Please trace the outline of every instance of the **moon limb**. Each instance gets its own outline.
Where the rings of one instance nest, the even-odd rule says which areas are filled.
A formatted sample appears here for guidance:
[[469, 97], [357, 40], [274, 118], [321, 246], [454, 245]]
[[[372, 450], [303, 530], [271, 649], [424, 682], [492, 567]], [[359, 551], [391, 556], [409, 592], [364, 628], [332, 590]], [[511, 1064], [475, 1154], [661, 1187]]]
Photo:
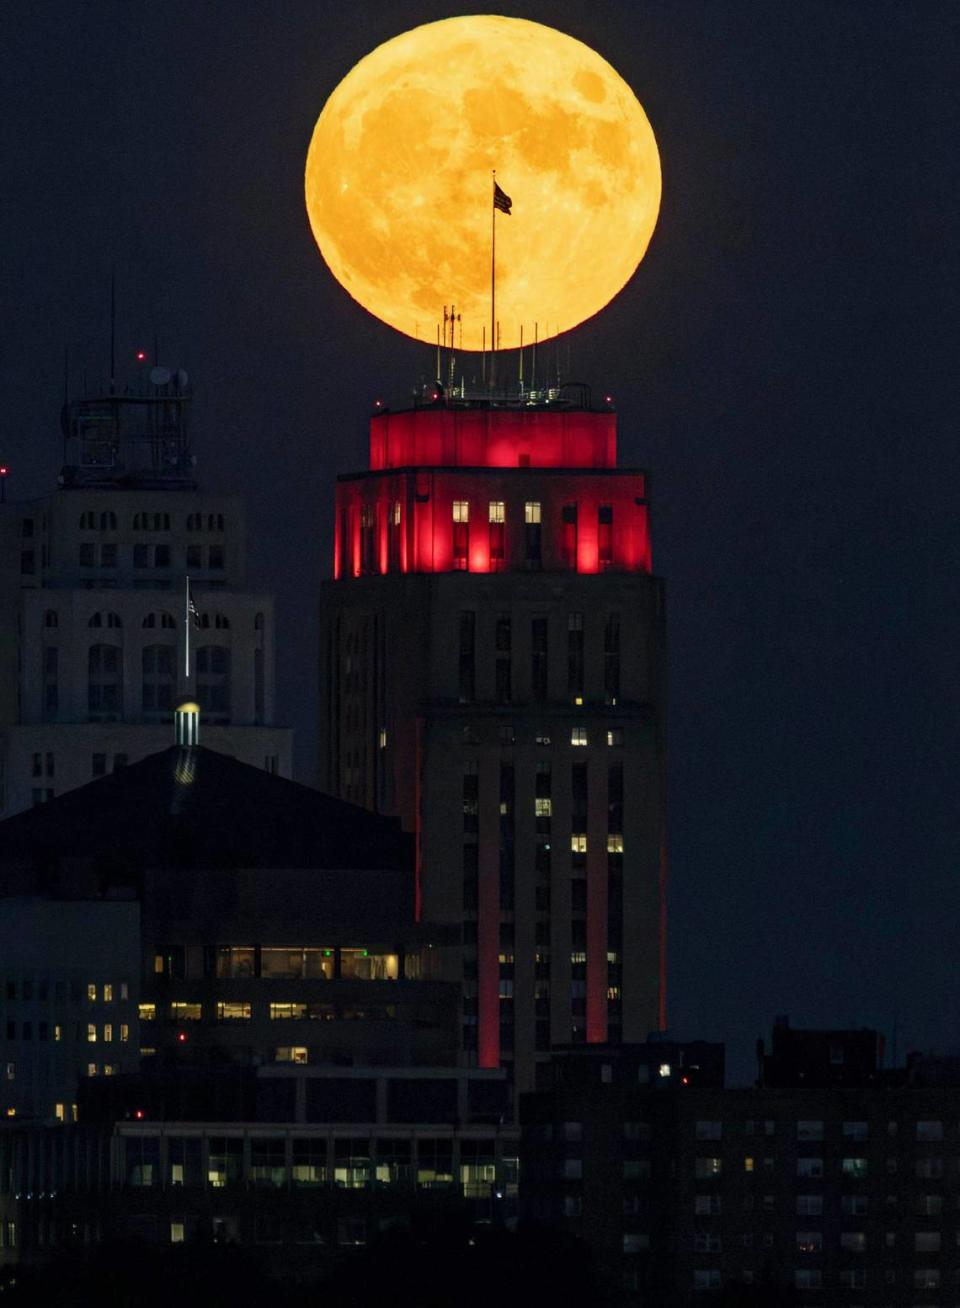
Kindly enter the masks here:
[[348, 73], [327, 102], [314, 131], [306, 169], [307, 206], [316, 241], [334, 276], [365, 308], [407, 335], [415, 321], [421, 338], [430, 342], [431, 311], [437, 319], [452, 300], [464, 315], [464, 348], [480, 349], [482, 325], [489, 325], [489, 168], [495, 165], [515, 212], [498, 220], [497, 304], [505, 349], [517, 344], [521, 322], [529, 338], [535, 318], [544, 326], [544, 337], [593, 315], [627, 283], [648, 246], [660, 202], [660, 169], [655, 140], [642, 109], [628, 86], [601, 57], [579, 42], [538, 23], [491, 17], [444, 20], [411, 30], [371, 52]]

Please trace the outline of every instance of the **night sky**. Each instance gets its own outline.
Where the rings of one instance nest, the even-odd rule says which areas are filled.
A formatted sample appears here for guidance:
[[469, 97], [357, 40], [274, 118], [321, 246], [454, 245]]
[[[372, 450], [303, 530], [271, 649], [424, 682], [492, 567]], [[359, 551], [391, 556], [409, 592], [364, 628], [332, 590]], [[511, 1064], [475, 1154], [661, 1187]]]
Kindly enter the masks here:
[[[957, 282], [957, 7], [932, 0], [752, 4], [737, 0], [573, 4], [565, 0], [499, 8], [567, 31], [604, 55], [639, 94], [659, 141], [665, 182], [660, 222], [638, 274], [610, 307], [571, 335], [571, 374], [615, 395], [621, 418], [620, 461], [652, 470], [655, 567], [668, 579], [671, 783], [670, 1011], [676, 1033], [729, 1041], [735, 1078], [750, 1076], [752, 1041], [782, 1012], [796, 1025], [876, 1024], [905, 1051], [960, 1045], [958, 751]], [[194, 431], [203, 485], [247, 496], [252, 582], [277, 593], [282, 718], [299, 730], [299, 780], [314, 780], [317, 588], [330, 569], [333, 476], [365, 466], [367, 414], [376, 398], [397, 404], [432, 367], [431, 354], [368, 316], [332, 281], [312, 240], [302, 201], [303, 160], [316, 116], [339, 79], [373, 46], [418, 23], [476, 10], [471, 6], [243, 0], [7, 0], [0, 60], [3, 177], [2, 458], [11, 465], [10, 498], [46, 493], [59, 468], [64, 345], [77, 387], [107, 376], [110, 265], [117, 264], [119, 359], [159, 341], [162, 362], [187, 368], [196, 389]]]

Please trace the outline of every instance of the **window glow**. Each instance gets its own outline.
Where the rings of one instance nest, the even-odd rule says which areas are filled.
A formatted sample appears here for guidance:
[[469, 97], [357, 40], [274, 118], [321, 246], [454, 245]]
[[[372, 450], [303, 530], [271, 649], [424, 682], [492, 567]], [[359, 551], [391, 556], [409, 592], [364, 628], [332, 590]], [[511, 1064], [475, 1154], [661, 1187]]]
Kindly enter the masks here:
[[91, 1002], [96, 1002], [97, 996], [97, 985], [91, 983], [87, 985], [87, 999]]
[[95, 1043], [97, 1040], [97, 1029], [95, 1024], [88, 1024], [87, 1029], [87, 1034], [86, 1039], [88, 1043]]
[[300, 1065], [305, 1065], [308, 1061], [308, 1052], [307, 1047], [301, 1046], [294, 1046], [292, 1047], [277, 1047], [275, 1056], [277, 1062], [288, 1062]]
[[194, 1002], [175, 1001], [170, 1003], [169, 1015], [171, 1020], [176, 1022], [185, 1021], [200, 1021], [202, 1014], [202, 1008], [200, 1003]]
[[587, 853], [587, 835], [584, 833], [575, 833], [571, 835], [571, 851], [575, 853]]
[[612, 834], [607, 836], [607, 852], [614, 854], [622, 854], [624, 851], [623, 838], [622, 834]]
[[139, 1020], [144, 1021], [153, 1021], [156, 1017], [156, 1007], [155, 1003], [149, 1002], [143, 1002], [138, 1005]]
[[538, 500], [525, 502], [524, 511], [525, 523], [528, 525], [539, 525], [541, 522], [541, 504]]
[[217, 1007], [217, 1021], [250, 1021], [252, 1014], [252, 1007], [250, 1002], [218, 1002]]
[[491, 501], [488, 508], [489, 518], [489, 522], [493, 523], [502, 524], [505, 522], [505, 502], [501, 501]]
[[454, 523], [467, 523], [469, 520], [469, 502], [464, 500], [454, 500], [452, 506], [452, 515]]
[[571, 745], [579, 747], [587, 746], [588, 742], [588, 737], [587, 730], [582, 727], [574, 727], [571, 731]]

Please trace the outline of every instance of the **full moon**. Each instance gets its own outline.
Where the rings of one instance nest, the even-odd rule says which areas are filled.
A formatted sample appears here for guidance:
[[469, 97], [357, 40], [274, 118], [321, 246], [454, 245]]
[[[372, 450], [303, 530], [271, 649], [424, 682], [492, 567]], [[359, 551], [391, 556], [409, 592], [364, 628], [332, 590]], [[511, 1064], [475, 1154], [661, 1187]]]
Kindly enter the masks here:
[[306, 161], [305, 194], [311, 229], [328, 267], [347, 292], [372, 314], [409, 336], [433, 343], [446, 306], [459, 314], [454, 345], [471, 352], [490, 347], [493, 178], [512, 202], [512, 213], [496, 213], [496, 315], [501, 349], [526, 344], [568, 330], [603, 308], [629, 281], [648, 247], [662, 196], [659, 154], [651, 126], [632, 89], [606, 61], [586, 45], [552, 28], [531, 21], [497, 16], [467, 16], [435, 22], [412, 29], [379, 46], [352, 68], [330, 95], [315, 126]]

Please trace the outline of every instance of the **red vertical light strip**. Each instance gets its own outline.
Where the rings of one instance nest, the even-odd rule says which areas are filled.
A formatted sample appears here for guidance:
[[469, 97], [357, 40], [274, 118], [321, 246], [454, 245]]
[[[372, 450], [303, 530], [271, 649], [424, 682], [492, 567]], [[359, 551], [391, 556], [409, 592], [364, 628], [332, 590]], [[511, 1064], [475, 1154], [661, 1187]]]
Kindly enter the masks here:
[[359, 499], [355, 494], [351, 500], [349, 515], [350, 532], [352, 555], [352, 571], [354, 577], [360, 577], [362, 565], [361, 516]]
[[586, 972], [586, 1038], [589, 1043], [601, 1043], [607, 1041], [607, 991], [608, 977], [607, 954], [607, 926], [608, 894], [606, 856], [599, 852], [588, 854], [587, 873], [587, 949]]
[[377, 502], [377, 526], [379, 550], [379, 570], [382, 575], [389, 572], [389, 545], [388, 536], [391, 507], [389, 495], [389, 484], [381, 484]]
[[336, 492], [335, 502], [334, 547], [333, 573], [334, 579], [339, 580], [341, 575], [342, 562], [340, 556], [342, 531], [341, 527], [342, 515], [342, 498], [339, 486]]

